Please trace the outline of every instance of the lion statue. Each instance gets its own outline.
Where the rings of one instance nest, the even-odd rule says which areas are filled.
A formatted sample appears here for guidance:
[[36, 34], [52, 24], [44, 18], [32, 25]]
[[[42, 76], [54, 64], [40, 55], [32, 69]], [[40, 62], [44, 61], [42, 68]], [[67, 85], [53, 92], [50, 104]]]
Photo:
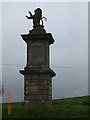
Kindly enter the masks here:
[[33, 14], [29, 11], [28, 13], [31, 15], [29, 17], [27, 16], [26, 15], [27, 19], [33, 19], [33, 27], [41, 26], [40, 25], [40, 19], [42, 23], [42, 27], [43, 25], [43, 18], [46, 20], [44, 21], [47, 21], [46, 17], [43, 17], [42, 18], [42, 10], [39, 8], [38, 8], [33, 12], [36, 14], [32, 15]]

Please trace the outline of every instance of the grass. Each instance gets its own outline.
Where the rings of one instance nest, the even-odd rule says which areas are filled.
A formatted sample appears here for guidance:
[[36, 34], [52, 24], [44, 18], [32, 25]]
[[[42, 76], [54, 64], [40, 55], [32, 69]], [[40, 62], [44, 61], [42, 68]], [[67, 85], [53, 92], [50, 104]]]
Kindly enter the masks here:
[[2, 117], [5, 118], [88, 118], [88, 106], [89, 102], [88, 100], [88, 96], [83, 96], [85, 97], [68, 98], [52, 100], [52, 105], [48, 106], [50, 105], [36, 105], [38, 106], [30, 105], [23, 105], [23, 103], [11, 103], [11, 113], [12, 114], [8, 115], [8, 105], [7, 103], [3, 103], [2, 108], [3, 112], [2, 110]]

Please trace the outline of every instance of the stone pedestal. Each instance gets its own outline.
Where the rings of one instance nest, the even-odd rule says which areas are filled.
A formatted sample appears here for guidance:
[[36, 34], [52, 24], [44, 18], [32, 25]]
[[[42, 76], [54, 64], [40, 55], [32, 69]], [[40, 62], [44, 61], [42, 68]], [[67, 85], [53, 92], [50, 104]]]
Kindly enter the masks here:
[[51, 34], [52, 33], [46, 33], [45, 29], [43, 29], [43, 26], [39, 26], [37, 27], [36, 27], [30, 31], [29, 30], [29, 34], [27, 34], [21, 35], [24, 41], [26, 42], [27, 46], [27, 64], [24, 70], [20, 70], [20, 73], [24, 75], [24, 99], [26, 103], [35, 104], [51, 104], [52, 102], [52, 77], [56, 76], [54, 71], [50, 69], [49, 62], [49, 45], [52, 44], [53, 44], [54, 40]]

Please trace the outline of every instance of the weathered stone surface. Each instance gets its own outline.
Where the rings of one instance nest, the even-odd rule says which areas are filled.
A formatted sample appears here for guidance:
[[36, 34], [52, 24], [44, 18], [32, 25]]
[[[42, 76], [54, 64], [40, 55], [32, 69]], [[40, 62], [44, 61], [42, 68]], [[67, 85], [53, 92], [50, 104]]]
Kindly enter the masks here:
[[[43, 102], [41, 102], [41, 105], [43, 103], [44, 105], [44, 101], [49, 104], [52, 98], [52, 81], [50, 76], [49, 75], [45, 76], [47, 75], [34, 75], [36, 76], [30, 75], [32, 76], [28, 75], [25, 75], [24, 79], [25, 77], [25, 100], [29, 102], [30, 104], [30, 101], [40, 101], [43, 100]], [[47, 102], [46, 101], [46, 100], [49, 101], [49, 103]], [[33, 103], [35, 104], [37, 102]], [[42, 78], [43, 76], [43, 80]], [[40, 104], [40, 102], [38, 103]], [[42, 79], [39, 79], [40, 78]], [[45, 79], [46, 78], [48, 79]]]
[[[36, 104], [49, 104], [49, 106], [52, 102], [52, 77], [54, 77], [56, 75], [54, 71], [50, 69], [49, 60], [49, 45], [53, 44], [54, 40], [51, 34], [52, 33], [46, 33], [46, 31], [43, 26], [44, 25], [40, 25], [40, 18], [38, 22], [37, 21], [35, 17], [34, 19], [31, 14], [31, 17], [28, 17], [27, 15], [28, 20], [29, 18], [31, 19], [32, 17], [34, 25], [34, 29], [30, 30], [28, 34], [21, 35], [24, 41], [26, 42], [27, 46], [27, 64], [24, 70], [20, 70], [20, 73], [24, 75], [24, 97], [25, 103]], [[34, 21], [35, 19], [36, 21]]]

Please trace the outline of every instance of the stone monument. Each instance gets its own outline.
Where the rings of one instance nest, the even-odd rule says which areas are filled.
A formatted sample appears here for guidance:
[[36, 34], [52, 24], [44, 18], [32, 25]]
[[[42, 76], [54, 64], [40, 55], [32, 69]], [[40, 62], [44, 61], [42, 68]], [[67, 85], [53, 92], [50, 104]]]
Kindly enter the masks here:
[[43, 18], [46, 20], [48, 20], [45, 17], [42, 17], [42, 10], [39, 8], [38, 8], [34, 11], [35, 13], [33, 16], [31, 12], [29, 12], [30, 16], [31, 17], [25, 16], [29, 19], [33, 19], [33, 29], [29, 31], [29, 34], [25, 34], [21, 35], [23, 40], [26, 42], [27, 46], [27, 63], [25, 68], [24, 66], [24, 70], [20, 70], [20, 72], [23, 76], [24, 74], [24, 99], [25, 103], [36, 104], [49, 104], [49, 106], [52, 102], [52, 77], [54, 77], [56, 75], [54, 71], [50, 69], [49, 60], [49, 45], [53, 44], [54, 40], [51, 33], [46, 33], [46, 29], [45, 31], [43, 23]]

